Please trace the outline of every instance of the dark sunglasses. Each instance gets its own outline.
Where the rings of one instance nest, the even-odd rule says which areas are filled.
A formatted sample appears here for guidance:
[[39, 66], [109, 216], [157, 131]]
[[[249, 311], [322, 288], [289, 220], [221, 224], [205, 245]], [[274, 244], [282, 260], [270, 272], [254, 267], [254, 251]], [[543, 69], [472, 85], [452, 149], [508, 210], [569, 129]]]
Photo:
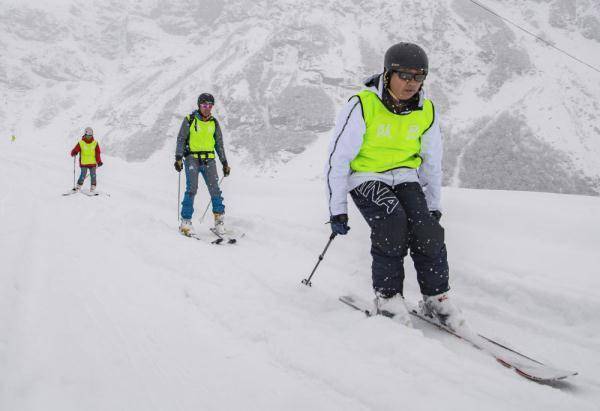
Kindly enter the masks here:
[[427, 74], [417, 74], [409, 72], [401, 71], [394, 71], [394, 73], [396, 73], [400, 79], [408, 81], [413, 80], [418, 82], [422, 82], [426, 79], [427, 75]]

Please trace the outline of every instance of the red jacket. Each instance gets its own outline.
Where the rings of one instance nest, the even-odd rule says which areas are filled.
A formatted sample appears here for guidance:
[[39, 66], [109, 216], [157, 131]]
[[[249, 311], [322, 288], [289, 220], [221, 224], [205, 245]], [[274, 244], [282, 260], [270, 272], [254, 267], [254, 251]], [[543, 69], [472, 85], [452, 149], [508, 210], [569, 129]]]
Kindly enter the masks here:
[[[95, 156], [97, 166], [102, 164], [101, 156], [101, 152], [100, 147], [98, 142], [95, 149]], [[76, 156], [81, 151], [80, 147], [79, 142], [78, 142], [71, 152], [71, 156]], [[89, 144], [90, 143], [94, 141], [94, 140], [93, 136], [85, 136], [85, 134], [82, 138], [83, 141]], [[81, 155], [80, 157], [80, 167], [93, 167], [95, 166], [87, 165], [85, 166], [81, 165]]]

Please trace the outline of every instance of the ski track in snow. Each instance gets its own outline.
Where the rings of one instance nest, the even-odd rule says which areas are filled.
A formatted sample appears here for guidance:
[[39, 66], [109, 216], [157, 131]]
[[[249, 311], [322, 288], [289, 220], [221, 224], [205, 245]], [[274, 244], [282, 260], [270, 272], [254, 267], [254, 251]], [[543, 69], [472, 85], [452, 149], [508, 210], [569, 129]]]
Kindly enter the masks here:
[[[325, 141], [321, 141], [273, 175], [262, 176], [233, 165], [232, 176], [223, 183], [228, 223], [247, 234], [235, 245], [216, 246], [182, 237], [175, 228], [176, 173], [170, 168], [171, 151], [160, 152], [145, 163], [127, 163], [108, 156], [98, 172], [98, 187], [112, 196], [61, 196], [73, 181], [66, 149], [45, 148], [21, 139], [18, 144], [0, 141], [0, 201], [2, 274], [0, 278], [0, 410], [154, 410], [233, 409], [428, 410], [441, 406], [450, 410], [594, 410], [600, 397], [597, 312], [600, 305], [594, 274], [598, 260], [593, 251], [599, 244], [593, 231], [600, 223], [598, 198], [539, 194], [451, 189], [445, 191], [444, 223], [446, 227], [454, 295], [476, 329], [544, 362], [579, 371], [581, 375], [554, 387], [526, 381], [465, 344], [417, 324], [415, 329], [406, 329], [384, 318], [367, 318], [337, 302], [337, 297], [350, 291], [370, 298], [370, 262], [367, 227], [351, 206], [350, 215], [351, 232], [346, 238], [336, 238], [308, 288], [300, 284], [313, 267], [328, 238], [323, 184], [319, 178]], [[576, 257], [566, 278], [567, 260], [543, 261], [537, 256], [561, 251]], [[415, 301], [418, 294], [414, 272], [407, 258], [406, 294]], [[557, 220], [553, 200], [575, 209], [586, 224], [567, 215]], [[516, 231], [521, 223], [553, 219], [538, 233]], [[203, 211], [208, 197], [202, 186], [196, 200], [196, 220]], [[208, 219], [195, 229], [209, 240]], [[566, 241], [557, 240], [572, 225], [577, 231]]]

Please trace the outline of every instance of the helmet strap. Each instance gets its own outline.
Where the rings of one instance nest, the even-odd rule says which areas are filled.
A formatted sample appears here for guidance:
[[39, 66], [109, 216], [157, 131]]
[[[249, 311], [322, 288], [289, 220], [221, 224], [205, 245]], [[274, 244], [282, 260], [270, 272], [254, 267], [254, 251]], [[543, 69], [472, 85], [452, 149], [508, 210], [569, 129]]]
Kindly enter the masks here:
[[397, 101], [399, 102], [400, 100], [393, 92], [391, 89], [392, 88], [387, 87], [387, 90], [392, 97]]

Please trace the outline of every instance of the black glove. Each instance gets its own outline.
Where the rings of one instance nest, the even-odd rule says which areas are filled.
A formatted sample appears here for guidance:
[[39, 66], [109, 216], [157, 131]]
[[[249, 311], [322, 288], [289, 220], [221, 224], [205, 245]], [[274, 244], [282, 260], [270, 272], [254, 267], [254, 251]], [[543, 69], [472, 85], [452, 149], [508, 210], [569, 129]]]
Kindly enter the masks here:
[[437, 222], [439, 222], [442, 216], [442, 215], [441, 211], [437, 210], [430, 210], [429, 213]]
[[103, 162], [100, 162], [96, 165], [99, 167], [101, 167], [103, 164]]
[[338, 234], [343, 235], [347, 234], [350, 229], [348, 225], [348, 218], [347, 214], [341, 214], [335, 215], [330, 217], [331, 229], [334, 234]]
[[178, 155], [176, 156], [176, 160], [174, 164], [175, 169], [177, 172], [181, 172], [183, 168], [182, 156]]
[[225, 164], [224, 162], [223, 167], [223, 173], [225, 177], [229, 176], [230, 174], [231, 169], [226, 162]]

